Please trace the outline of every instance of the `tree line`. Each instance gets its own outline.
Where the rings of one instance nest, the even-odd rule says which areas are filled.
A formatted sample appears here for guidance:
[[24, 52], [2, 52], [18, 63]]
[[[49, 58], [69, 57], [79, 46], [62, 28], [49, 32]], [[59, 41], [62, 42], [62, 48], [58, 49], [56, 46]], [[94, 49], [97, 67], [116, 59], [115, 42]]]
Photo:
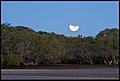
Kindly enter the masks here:
[[30, 65], [49, 64], [93, 64], [99, 64], [114, 65], [118, 65], [119, 63], [119, 29], [117, 28], [113, 28], [109, 29], [107, 28], [101, 31], [94, 37], [90, 36], [86, 37], [84, 37], [81, 35], [79, 35], [75, 37], [69, 37], [65, 36], [62, 34], [57, 34], [53, 32], [49, 33], [48, 32], [40, 31], [37, 32], [32, 29], [28, 27], [20, 26], [12, 26], [8, 23], [4, 23], [2, 24], [1, 25], [1, 64], [2, 66], [17, 65]]

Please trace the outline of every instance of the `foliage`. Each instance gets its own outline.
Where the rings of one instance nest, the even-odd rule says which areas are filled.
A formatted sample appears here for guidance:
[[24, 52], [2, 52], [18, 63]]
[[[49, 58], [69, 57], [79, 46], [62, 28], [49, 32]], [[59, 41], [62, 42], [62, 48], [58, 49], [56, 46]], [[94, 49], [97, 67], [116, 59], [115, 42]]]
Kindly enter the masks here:
[[1, 55], [1, 65], [5, 64], [4, 63], [4, 59], [2, 53]]
[[[81, 35], [76, 36], [78, 37], [67, 37], [63, 35], [56, 34], [53, 32], [50, 33], [42, 31], [37, 32], [27, 27], [21, 26], [16, 26], [14, 27], [12, 26], [8, 23], [4, 23], [2, 24], [1, 25], [1, 62], [3, 65], [3, 61], [6, 65], [19, 65], [20, 62], [32, 64], [63, 64], [61, 63], [68, 64], [107, 64], [111, 65], [111, 64], [115, 65], [118, 64], [119, 56], [119, 29], [115, 28], [109, 29], [105, 29], [96, 35], [96, 37], [88, 36], [89, 37], [84, 37]], [[33, 61], [34, 58], [34, 63]], [[26, 60], [27, 58], [27, 62]]]
[[19, 65], [23, 60], [22, 61], [22, 56], [20, 55], [13, 54], [9, 54], [4, 56], [4, 61], [5, 65]]

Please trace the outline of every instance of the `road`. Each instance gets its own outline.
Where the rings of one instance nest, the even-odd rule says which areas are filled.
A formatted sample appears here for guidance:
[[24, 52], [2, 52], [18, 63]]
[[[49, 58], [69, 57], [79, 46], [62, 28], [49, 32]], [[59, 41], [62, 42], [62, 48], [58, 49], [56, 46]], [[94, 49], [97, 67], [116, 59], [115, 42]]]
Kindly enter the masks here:
[[4, 80], [73, 80], [71, 79], [76, 80], [82, 80], [86, 79], [84, 80], [89, 79], [87, 80], [91, 79], [89, 80], [93, 79], [91, 80], [96, 79], [94, 80], [99, 79], [106, 79], [104, 80], [108, 79], [119, 80], [119, 68], [117, 67], [115, 68], [85, 68], [69, 69], [1, 69], [1, 79]]

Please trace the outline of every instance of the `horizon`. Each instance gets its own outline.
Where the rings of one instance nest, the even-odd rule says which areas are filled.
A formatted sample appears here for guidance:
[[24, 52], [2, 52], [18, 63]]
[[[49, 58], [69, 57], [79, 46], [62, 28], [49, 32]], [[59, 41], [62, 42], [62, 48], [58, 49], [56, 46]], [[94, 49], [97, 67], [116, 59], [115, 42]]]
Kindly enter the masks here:
[[[41, 32], [39, 31], [49, 33], [54, 33], [58, 35], [63, 35], [67, 37], [79, 37], [77, 36], [81, 34], [79, 34], [75, 36], [67, 36], [63, 34], [60, 34], [53, 32], [42, 31], [40, 30], [36, 31], [33, 29], [29, 27], [27, 27], [27, 28], [31, 29], [36, 32]], [[94, 36], [86, 36], [80, 35], [83, 37], [81, 38], [86, 37], [96, 37], [96, 35]], [[15, 27], [17, 26], [12, 26], [10, 23], [6, 22], [7, 23], [2, 23], [0, 24], [4, 24], [8, 23], [6, 24], [10, 24], [10, 26]], [[112, 28], [105, 28], [105, 29], [99, 31], [100, 34], [100, 31], [102, 31], [106, 29], [114, 29]], [[20, 26], [26, 27], [26, 26], [21, 25], [17, 25]], [[115, 27], [118, 29], [120, 28]]]
[[[2, 6], [1, 11], [2, 11], [1, 16], [1, 23], [5, 23], [8, 22], [13, 26], [23, 26], [28, 27], [38, 32], [39, 31], [44, 31], [49, 33], [53, 32], [57, 34], [62, 34], [69, 37], [75, 37], [79, 35], [81, 35], [84, 37], [90, 36], [94, 37], [101, 31], [107, 28], [111, 29], [112, 28], [118, 28], [119, 30], [119, 2], [117, 1], [108, 1], [110, 2], [96, 1], [92, 2], [88, 1], [64, 1], [66, 2], [58, 1], [57, 2], [55, 1], [32, 1], [20, 1], [11, 1], [13, 2], [7, 1], [2, 1], [1, 6]], [[70, 24], [74, 24], [79, 26], [80, 28], [78, 31], [74, 32], [70, 31], [68, 27]]]

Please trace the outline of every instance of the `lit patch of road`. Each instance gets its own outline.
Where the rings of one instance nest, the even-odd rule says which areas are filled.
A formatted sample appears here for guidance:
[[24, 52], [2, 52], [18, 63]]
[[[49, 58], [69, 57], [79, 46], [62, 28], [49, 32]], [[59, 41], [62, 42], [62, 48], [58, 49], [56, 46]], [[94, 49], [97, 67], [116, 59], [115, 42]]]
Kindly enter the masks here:
[[2, 69], [1, 72], [1, 77], [2, 81], [4, 78], [4, 80], [7, 79], [5, 80], [9, 79], [14, 80], [18, 79], [21, 80], [19, 79], [30, 80], [34, 79], [39, 80], [44, 80], [59, 79], [65, 79], [63, 80], [68, 79], [117, 79], [118, 81], [119, 77], [119, 68], [88, 68], [84, 69]]

